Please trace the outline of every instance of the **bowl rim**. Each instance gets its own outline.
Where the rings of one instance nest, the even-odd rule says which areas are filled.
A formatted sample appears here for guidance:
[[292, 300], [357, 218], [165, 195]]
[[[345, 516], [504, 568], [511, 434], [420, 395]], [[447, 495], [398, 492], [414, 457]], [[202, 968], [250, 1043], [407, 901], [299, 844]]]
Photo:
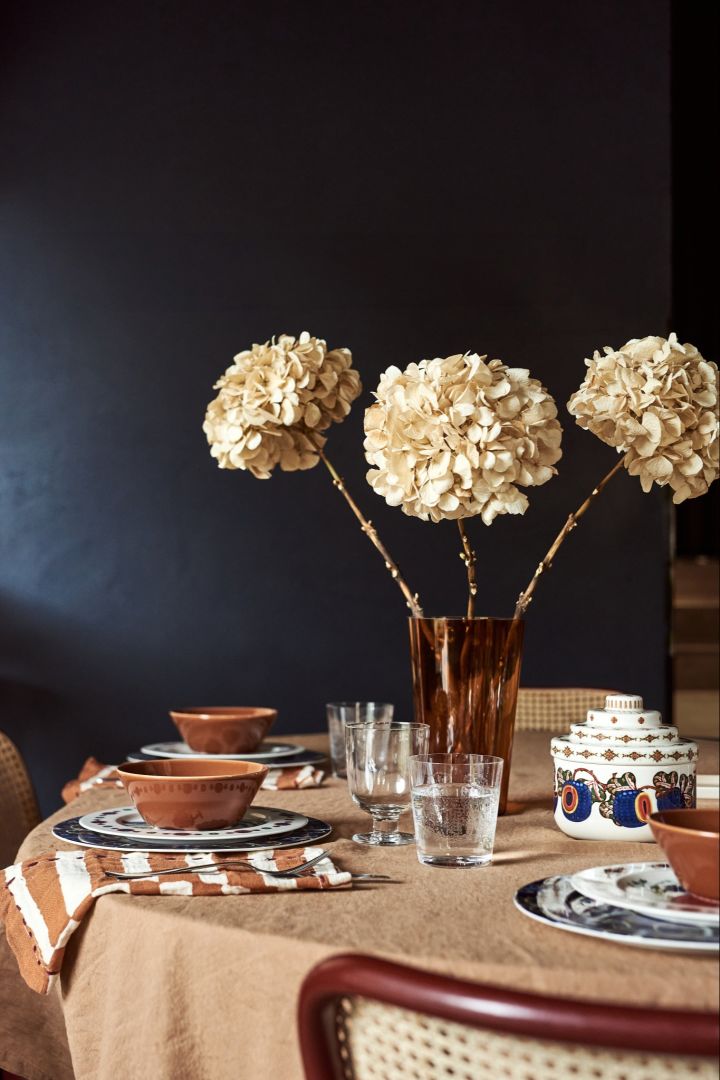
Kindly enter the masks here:
[[[137, 766], [142, 766], [156, 765], [162, 763], [178, 765], [178, 759], [170, 759], [158, 758], [151, 761], [131, 762], [125, 762], [117, 767], [117, 772], [121, 779], [125, 776], [131, 779], [149, 779], [174, 782], [190, 780], [207, 782], [229, 780], [235, 780], [240, 776], [250, 777], [258, 776], [262, 778], [269, 772], [269, 767], [263, 763], [250, 761], [224, 761], [231, 766], [242, 765], [248, 768], [228, 773], [219, 772], [210, 774], [163, 775], [145, 771], [141, 768], [138, 772]], [[181, 758], [183, 764], [192, 761], [197, 762], [208, 763], [207, 759], [202, 757], [194, 758]]]
[[648, 817], [649, 822], [652, 826], [653, 824], [663, 829], [668, 829], [675, 832], [687, 834], [690, 833], [695, 836], [716, 840], [720, 839], [720, 828], [717, 830], [712, 830], [693, 828], [689, 825], [680, 825], [661, 820], [662, 816], [669, 813], [693, 813], [699, 810], [702, 812], [713, 812], [711, 811], [704, 811], [703, 808], [688, 808], [684, 810], [680, 807], [673, 810], [656, 811]]
[[[169, 709], [169, 715], [173, 718], [178, 717], [183, 719], [200, 720], [244, 720], [257, 719], [277, 716], [278, 709], [265, 706], [187, 706], [182, 709]], [[206, 711], [210, 709], [218, 711]]]

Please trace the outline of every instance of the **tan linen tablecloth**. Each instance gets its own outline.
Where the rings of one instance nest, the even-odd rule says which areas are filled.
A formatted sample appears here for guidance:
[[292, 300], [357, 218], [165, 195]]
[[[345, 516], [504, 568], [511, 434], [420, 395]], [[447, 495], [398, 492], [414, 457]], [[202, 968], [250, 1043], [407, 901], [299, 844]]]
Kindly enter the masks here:
[[[674, 955], [619, 946], [544, 927], [517, 912], [511, 898], [521, 884], [547, 875], [621, 861], [649, 861], [660, 857], [655, 844], [579, 842], [559, 832], [551, 818], [552, 767], [547, 734], [522, 734], [517, 736], [510, 789], [514, 812], [499, 820], [493, 866], [463, 871], [421, 867], [413, 849], [363, 849], [350, 841], [351, 832], [368, 826], [368, 818], [353, 807], [344, 782], [332, 781], [317, 790], [261, 793], [260, 804], [292, 808], [332, 822], [333, 838], [325, 844], [341, 869], [390, 873], [403, 884], [368, 885], [334, 893], [228, 897], [144, 897], [113, 894], [102, 898], [70, 943], [62, 974], [60, 995], [41, 998], [28, 992], [0, 952], [0, 1064], [33, 1080], [66, 1080], [74, 1075], [81, 1080], [206, 1080], [299, 1080], [302, 1076], [295, 1029], [296, 996], [304, 975], [320, 959], [344, 950], [368, 952], [479, 981], [570, 997], [694, 1009], [718, 1009], [717, 959]], [[122, 791], [87, 792], [30, 833], [20, 852], [24, 858], [60, 845], [49, 834], [53, 822], [103, 806], [128, 802]], [[705, 743], [699, 770], [717, 773], [717, 744]], [[300, 739], [305, 746], [326, 746], [319, 735]]]

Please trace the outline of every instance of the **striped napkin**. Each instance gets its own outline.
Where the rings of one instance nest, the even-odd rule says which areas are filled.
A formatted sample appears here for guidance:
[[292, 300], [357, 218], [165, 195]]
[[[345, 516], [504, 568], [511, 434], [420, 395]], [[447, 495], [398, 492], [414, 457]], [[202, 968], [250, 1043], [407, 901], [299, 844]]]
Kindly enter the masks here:
[[[77, 778], [67, 782], [62, 789], [62, 797], [65, 803], [69, 803], [80, 794], [97, 786], [110, 786], [119, 788], [123, 786], [117, 775], [116, 766], [103, 764], [93, 757], [88, 757]], [[320, 786], [324, 778], [324, 771], [308, 765], [284, 769], [270, 769], [261, 787], [264, 790], [276, 791], [283, 790], [301, 789]]]
[[[301, 849], [256, 852], [248, 855], [223, 856], [204, 853], [169, 855], [142, 853], [101, 852], [94, 850], [51, 852], [9, 867], [0, 873], [0, 919], [4, 924], [8, 942], [16, 957], [21, 975], [31, 989], [42, 994], [48, 994], [61, 969], [66, 945], [97, 897], [107, 893], [118, 892], [142, 895], [228, 895], [323, 890], [351, 885], [351, 874], [337, 869], [328, 856], [301, 877], [274, 878], [262, 872], [271, 869], [288, 870], [319, 855], [322, 848], [308, 847]], [[109, 877], [106, 872], [141, 873], [187, 865], [187, 873], [125, 881]], [[240, 870], [193, 872], [192, 865], [229, 861], [246, 864]]]

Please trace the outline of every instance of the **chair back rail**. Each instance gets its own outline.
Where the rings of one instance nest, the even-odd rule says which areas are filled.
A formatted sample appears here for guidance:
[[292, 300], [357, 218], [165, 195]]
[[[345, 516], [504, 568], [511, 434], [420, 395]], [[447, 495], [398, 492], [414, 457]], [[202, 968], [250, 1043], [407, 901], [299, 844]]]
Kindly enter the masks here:
[[572, 723], [584, 722], [588, 709], [600, 709], [604, 707], [606, 696], [617, 692], [609, 689], [567, 687], [549, 688], [519, 687], [518, 694], [515, 727], [517, 731], [544, 731], [558, 733], [566, 733]]
[[[502, 989], [424, 971], [361, 954], [342, 954], [321, 962], [308, 974], [301, 989], [298, 1007], [299, 1038], [306, 1080], [334, 1080], [354, 1075], [346, 1045], [340, 1054], [335, 1016], [339, 1002], [355, 999], [380, 1003], [394, 1010], [403, 1010], [494, 1034], [504, 1033], [523, 1039], [620, 1052], [627, 1051], [650, 1055], [655, 1063], [662, 1055], [679, 1056], [686, 1060], [712, 1061], [717, 1056], [720, 1029], [717, 1014], [584, 1002]], [[545, 1074], [560, 1077], [562, 1070]], [[407, 1077], [418, 1075], [410, 1069]], [[521, 1075], [508, 1072], [498, 1075]]]

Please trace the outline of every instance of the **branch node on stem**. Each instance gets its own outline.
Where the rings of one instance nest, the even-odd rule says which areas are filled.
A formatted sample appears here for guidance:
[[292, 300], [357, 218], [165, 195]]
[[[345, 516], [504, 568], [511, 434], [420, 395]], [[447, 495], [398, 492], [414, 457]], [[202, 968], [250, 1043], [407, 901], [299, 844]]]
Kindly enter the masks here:
[[474, 618], [474, 599], [477, 592], [475, 567], [476, 559], [475, 553], [470, 544], [462, 519], [457, 519], [458, 527], [463, 548], [459, 556], [466, 566], [468, 579], [468, 601], [466, 615], [467, 618]]
[[399, 569], [382, 543], [375, 528], [370, 521], [366, 519], [347, 490], [341, 478], [323, 451], [319, 448], [318, 455], [325, 465], [332, 479], [333, 484], [343, 496], [360, 524], [361, 529], [369, 538], [383, 558], [385, 565], [400, 588], [407, 604], [414, 616], [422, 616], [422, 609], [418, 594], [413, 594], [400, 574]]

